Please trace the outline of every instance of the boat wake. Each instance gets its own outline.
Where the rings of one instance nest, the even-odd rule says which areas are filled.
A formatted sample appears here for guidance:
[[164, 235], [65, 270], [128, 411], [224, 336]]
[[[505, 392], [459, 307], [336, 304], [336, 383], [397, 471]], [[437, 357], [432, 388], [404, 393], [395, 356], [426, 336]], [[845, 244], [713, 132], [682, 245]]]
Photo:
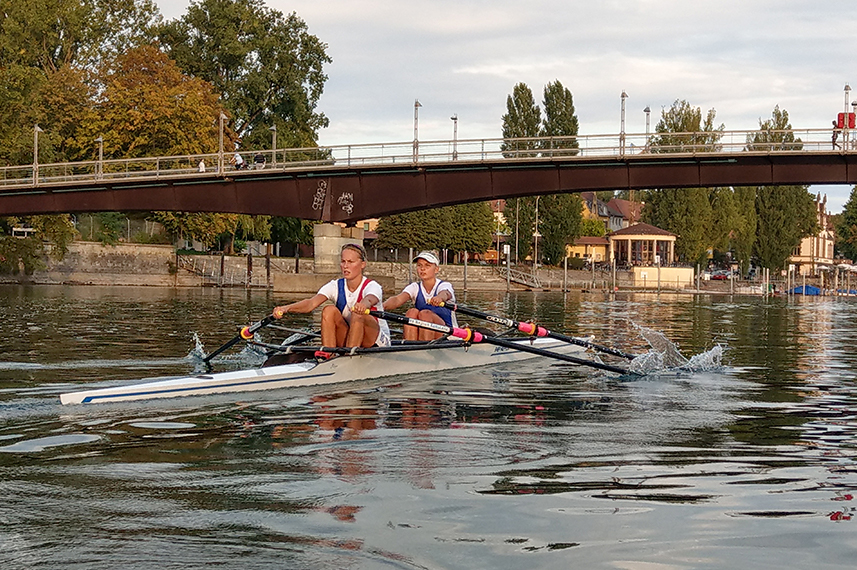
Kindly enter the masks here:
[[722, 363], [723, 346], [719, 344], [706, 351], [688, 358], [681, 354], [677, 346], [662, 333], [658, 331], [632, 323], [651, 348], [646, 352], [633, 359], [629, 366], [629, 371], [636, 374], [649, 375], [672, 371], [682, 371], [693, 372], [708, 371], [720, 368]]

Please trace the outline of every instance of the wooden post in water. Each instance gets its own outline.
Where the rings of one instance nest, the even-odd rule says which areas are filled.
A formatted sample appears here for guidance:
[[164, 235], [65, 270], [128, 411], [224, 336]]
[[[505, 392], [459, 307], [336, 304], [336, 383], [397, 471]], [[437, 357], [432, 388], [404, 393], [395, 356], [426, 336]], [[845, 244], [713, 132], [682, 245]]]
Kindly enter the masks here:
[[568, 260], [568, 258], [567, 254], [564, 258], [564, 262], [563, 283], [563, 290], [564, 292], [568, 290], [567, 283]]
[[266, 245], [265, 265], [266, 263], [266, 284], [267, 288], [272, 288], [271, 271], [271, 262], [272, 244], [268, 243]]
[[247, 259], [247, 265], [246, 288], [250, 288], [252, 279], [252, 254], [248, 250]]
[[222, 288], [224, 284], [225, 260], [225, 251], [221, 251], [220, 262], [220, 268], [219, 281], [218, 286]]
[[468, 259], [469, 255], [467, 251], [465, 251], [464, 254], [464, 266], [463, 281], [464, 279], [463, 289], [466, 293], [468, 287], [467, 283], [467, 279]]

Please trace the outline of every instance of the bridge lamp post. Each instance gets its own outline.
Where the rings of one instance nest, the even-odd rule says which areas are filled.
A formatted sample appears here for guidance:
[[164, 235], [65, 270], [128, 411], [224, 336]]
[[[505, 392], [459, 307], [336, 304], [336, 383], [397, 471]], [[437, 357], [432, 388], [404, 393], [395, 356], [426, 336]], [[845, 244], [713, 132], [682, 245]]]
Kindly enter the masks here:
[[541, 235], [539, 232], [539, 219], [538, 212], [539, 196], [536, 197], [535, 214], [535, 223], [534, 228], [535, 230], [533, 234], [534, 240], [534, 249], [533, 262], [534, 276], [538, 266], [538, 240]]
[[451, 117], [450, 117], [454, 124], [453, 137], [453, 152], [452, 159], [453, 161], [457, 160], [457, 135], [458, 117], [456, 113]]
[[414, 131], [413, 154], [413, 162], [417, 163], [418, 159], [418, 109], [422, 106], [418, 99], [415, 99], [414, 108]]
[[218, 162], [218, 175], [223, 175], [224, 171], [224, 123], [227, 118], [225, 114], [221, 112], [219, 118], [219, 139]]
[[844, 87], [844, 118], [842, 127], [843, 143], [843, 149], [847, 150], [849, 137], [849, 103], [851, 87], [847, 82]]
[[624, 156], [625, 150], [625, 103], [628, 96], [624, 90], [623, 90], [621, 94], [621, 109], [620, 132], [620, 156]]
[[272, 160], [273, 166], [276, 166], [276, 161], [277, 157], [276, 153], [277, 145], [277, 128], [276, 124], [275, 124], [268, 128], [272, 133]]
[[650, 122], [650, 115], [651, 111], [649, 106], [646, 106], [643, 110], [646, 116], [646, 127], [645, 150], [648, 151], [649, 149], [649, 144]]
[[96, 179], [101, 180], [103, 177], [103, 138], [104, 137], [100, 136], [94, 141], [99, 143], [99, 148], [98, 161], [96, 171]]
[[[851, 102], [852, 109], [852, 113], [854, 113], [856, 117], [857, 115], [857, 100]], [[857, 148], [857, 141], [851, 143], [853, 147]]]
[[33, 181], [34, 185], [38, 185], [38, 179], [39, 175], [38, 172], [39, 168], [38, 161], [38, 141], [39, 133], [44, 132], [37, 123], [34, 127], [34, 147], [33, 170]]

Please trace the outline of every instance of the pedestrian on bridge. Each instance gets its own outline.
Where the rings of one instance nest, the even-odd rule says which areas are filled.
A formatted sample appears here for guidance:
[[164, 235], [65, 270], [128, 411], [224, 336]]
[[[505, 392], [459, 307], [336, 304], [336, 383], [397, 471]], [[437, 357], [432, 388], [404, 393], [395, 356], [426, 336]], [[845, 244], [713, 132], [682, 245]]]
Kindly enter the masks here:
[[240, 170], [246, 168], [245, 162], [243, 158], [239, 152], [235, 152], [234, 156], [230, 160], [230, 164], [232, 164], [236, 170]]
[[841, 148], [837, 141], [839, 134], [839, 130], [837, 129], [837, 125], [836, 121], [832, 121], [833, 128], [832, 139], [833, 150]]
[[265, 168], [266, 161], [265, 157], [261, 152], [257, 152], [254, 157], [254, 169], [260, 170]]

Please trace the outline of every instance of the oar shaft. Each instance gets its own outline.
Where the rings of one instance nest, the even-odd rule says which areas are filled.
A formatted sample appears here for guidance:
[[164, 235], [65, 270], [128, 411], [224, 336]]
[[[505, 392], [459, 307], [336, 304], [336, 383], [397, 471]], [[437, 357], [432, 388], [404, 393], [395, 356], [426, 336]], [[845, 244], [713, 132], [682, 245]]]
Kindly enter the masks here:
[[378, 318], [448, 334], [469, 342], [483, 342], [511, 349], [557, 359], [576, 364], [591, 367], [624, 375], [630, 374], [629, 370], [618, 367], [537, 348], [526, 344], [484, 335], [470, 329], [462, 329], [415, 319], [392, 313], [370, 310], [366, 313]]
[[452, 303], [444, 303], [445, 307], [454, 311], [512, 328], [516, 328], [520, 331], [535, 336], [544, 336], [609, 354], [631, 360], [637, 356], [620, 350], [565, 335], [551, 331], [543, 327], [530, 323], [522, 322], [507, 318], [489, 314], [478, 311]]
[[204, 358], [203, 361], [207, 364], [215, 357], [242, 340], [249, 340], [253, 338], [255, 332], [273, 322], [276, 318], [272, 315], [269, 315], [261, 320], [248, 326], [242, 328], [236, 336]]

